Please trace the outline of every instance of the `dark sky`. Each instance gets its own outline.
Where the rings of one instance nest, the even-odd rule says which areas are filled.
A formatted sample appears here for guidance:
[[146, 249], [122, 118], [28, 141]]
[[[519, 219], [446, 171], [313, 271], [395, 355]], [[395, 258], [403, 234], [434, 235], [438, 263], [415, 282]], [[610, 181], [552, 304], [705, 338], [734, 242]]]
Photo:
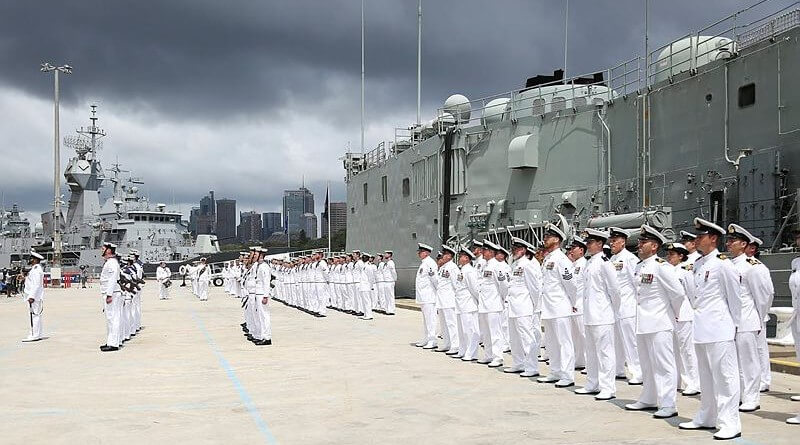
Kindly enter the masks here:
[[[297, 188], [304, 178], [322, 206], [326, 181], [332, 182], [332, 200], [345, 200], [344, 173], [338, 160], [349, 144], [359, 150], [360, 0], [162, 0], [115, 1], [93, 0], [0, 0], [0, 128], [5, 139], [0, 152], [0, 188], [6, 205], [16, 201], [32, 212], [44, 211], [52, 200], [52, 76], [37, 71], [43, 61], [72, 64], [75, 73], [62, 79], [61, 137], [87, 122], [89, 104], [98, 104], [102, 126], [109, 132], [101, 155], [106, 169], [117, 160], [147, 182], [143, 189], [154, 201], [182, 203], [184, 212], [209, 190], [240, 201], [238, 210], [279, 211], [283, 188]], [[475, 98], [519, 88], [527, 77], [560, 68], [563, 64], [564, 0], [423, 0], [423, 119], [431, 119], [448, 94], [459, 93]], [[394, 127], [406, 127], [416, 119], [416, 0], [366, 0], [366, 91], [367, 149], [394, 137]], [[579, 74], [603, 69], [643, 53], [644, 0], [571, 0], [568, 74]], [[651, 49], [756, 2], [740, 0], [650, 0]], [[72, 151], [65, 148], [61, 160], [65, 164]], [[791, 2], [774, 1], [769, 11]]]

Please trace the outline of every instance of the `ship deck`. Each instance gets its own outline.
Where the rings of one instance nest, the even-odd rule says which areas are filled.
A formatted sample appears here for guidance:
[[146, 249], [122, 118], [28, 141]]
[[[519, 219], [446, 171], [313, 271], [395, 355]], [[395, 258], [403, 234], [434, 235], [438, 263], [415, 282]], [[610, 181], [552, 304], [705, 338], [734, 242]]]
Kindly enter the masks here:
[[[678, 396], [679, 417], [664, 421], [652, 419], [649, 414], [625, 412], [622, 405], [634, 400], [641, 388], [618, 383], [617, 399], [603, 403], [527, 379], [410, 346], [421, 333], [420, 313], [401, 309], [394, 318], [378, 314], [372, 322], [335, 312], [322, 320], [273, 302], [273, 346], [255, 347], [241, 336], [239, 301], [212, 287], [209, 302], [198, 302], [186, 288], [173, 287], [171, 300], [159, 301], [152, 282], [144, 288], [144, 330], [117, 353], [99, 353], [105, 327], [97, 289], [47, 289], [44, 318], [45, 341], [20, 344], [28, 329], [27, 306], [18, 298], [0, 297], [0, 400], [3, 406], [0, 433], [3, 443], [250, 443], [318, 444], [345, 443], [405, 444], [578, 443], [696, 444], [698, 440], [711, 440], [711, 432], [681, 431], [675, 425], [693, 415], [700, 399]], [[786, 418], [800, 411], [800, 403], [789, 401], [789, 396], [800, 392], [800, 376], [775, 373], [771, 392], [763, 396], [760, 411], [742, 416], [744, 435], [739, 444], [796, 444], [800, 427], [784, 424]]]

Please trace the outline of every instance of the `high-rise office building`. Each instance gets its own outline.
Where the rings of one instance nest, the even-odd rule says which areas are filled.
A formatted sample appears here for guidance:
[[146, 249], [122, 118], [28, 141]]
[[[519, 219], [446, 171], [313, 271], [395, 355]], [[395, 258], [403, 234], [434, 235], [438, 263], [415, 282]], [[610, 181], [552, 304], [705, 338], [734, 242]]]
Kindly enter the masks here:
[[347, 202], [331, 202], [329, 206], [328, 216], [324, 214], [325, 210], [323, 208], [323, 213], [321, 219], [321, 238], [328, 238], [328, 218], [330, 218], [330, 230], [333, 235], [336, 235], [337, 233], [346, 231], [347, 217]]
[[189, 224], [189, 230], [193, 238], [197, 235], [198, 220], [200, 213], [200, 207], [192, 207], [190, 211]]
[[241, 243], [245, 243], [255, 241], [260, 241], [262, 238], [262, 229], [261, 214], [254, 211], [240, 212], [240, 223], [238, 227], [238, 238]]
[[216, 234], [216, 207], [214, 195], [214, 191], [210, 191], [208, 196], [203, 197], [200, 201], [200, 207], [197, 219], [197, 234]]
[[313, 213], [306, 213], [301, 216], [301, 230], [304, 230], [307, 238], [312, 239], [318, 239], [317, 230], [317, 216]]
[[216, 232], [220, 245], [233, 244], [237, 242], [236, 211], [236, 200], [223, 198], [216, 200]]
[[263, 235], [262, 239], [266, 239], [274, 233], [277, 232], [282, 232], [283, 228], [282, 223], [282, 216], [280, 212], [266, 212], [262, 214], [263, 231]]
[[305, 228], [303, 224], [303, 215], [309, 213], [314, 213], [314, 195], [308, 189], [302, 187], [297, 190], [285, 190], [283, 200], [283, 221], [290, 234], [295, 235]]

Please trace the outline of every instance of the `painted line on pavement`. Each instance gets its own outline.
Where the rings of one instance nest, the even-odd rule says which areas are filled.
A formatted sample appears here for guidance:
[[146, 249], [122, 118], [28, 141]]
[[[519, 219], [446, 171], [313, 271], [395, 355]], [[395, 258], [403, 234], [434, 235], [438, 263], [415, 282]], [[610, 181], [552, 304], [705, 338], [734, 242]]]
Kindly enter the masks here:
[[194, 310], [191, 315], [197, 326], [203, 334], [209, 346], [218, 360], [220, 365], [225, 371], [229, 379], [233, 384], [239, 396], [241, 401], [255, 422], [268, 444], [277, 444], [277, 442], [253, 401], [227, 360], [217, 346], [201, 319], [196, 314]]

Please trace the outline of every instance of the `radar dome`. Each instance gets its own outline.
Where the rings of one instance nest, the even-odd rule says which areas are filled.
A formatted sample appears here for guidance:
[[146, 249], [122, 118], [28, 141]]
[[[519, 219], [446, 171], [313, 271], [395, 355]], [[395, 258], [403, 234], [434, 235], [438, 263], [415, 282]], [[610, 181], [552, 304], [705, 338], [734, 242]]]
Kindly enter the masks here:
[[510, 98], [496, 98], [487, 103], [483, 110], [483, 125], [487, 125], [502, 121], [509, 110], [509, 106]]
[[454, 94], [447, 98], [444, 104], [443, 110], [452, 115], [460, 122], [469, 121], [471, 113], [470, 114], [471, 106], [467, 97], [460, 94]]

